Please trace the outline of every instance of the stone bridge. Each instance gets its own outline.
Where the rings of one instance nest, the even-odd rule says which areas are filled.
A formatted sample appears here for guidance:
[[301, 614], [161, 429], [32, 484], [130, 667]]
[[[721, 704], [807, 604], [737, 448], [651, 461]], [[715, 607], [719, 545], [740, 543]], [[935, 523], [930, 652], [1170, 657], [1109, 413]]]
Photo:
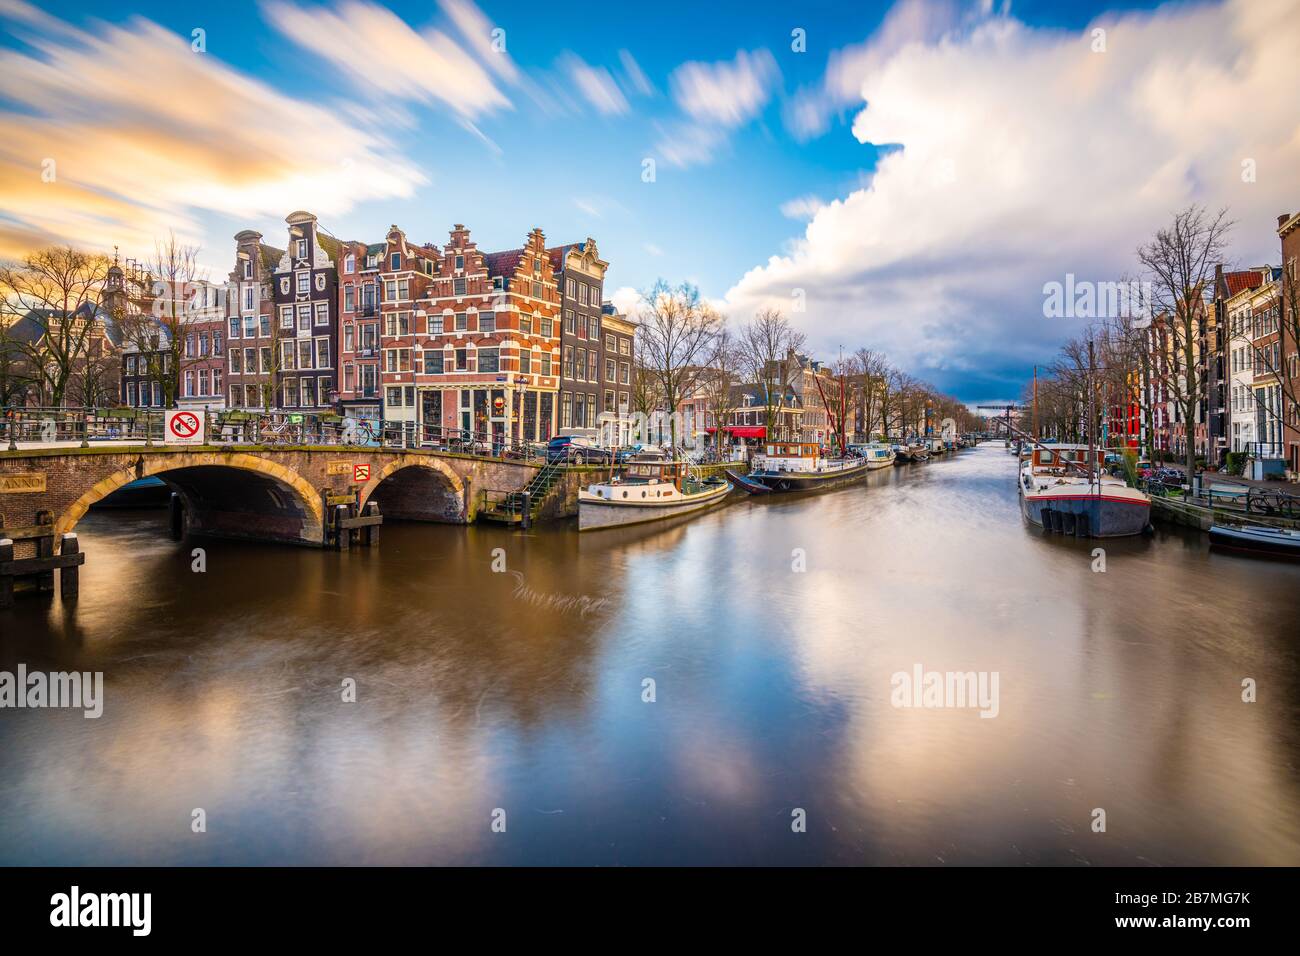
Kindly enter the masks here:
[[[466, 524], [474, 519], [480, 489], [519, 490], [535, 475], [539, 465], [428, 450], [330, 446], [183, 446], [103, 445], [86, 448], [33, 448], [0, 452], [0, 514], [7, 529], [35, 526], [39, 512], [50, 512], [56, 536], [71, 531], [91, 506], [132, 481], [154, 475], [178, 493], [184, 508], [186, 529], [196, 533], [272, 540], [316, 546], [324, 543], [326, 496], [358, 491], [361, 509], [373, 500], [385, 517]], [[31, 542], [18, 540], [16, 547], [33, 547]]]

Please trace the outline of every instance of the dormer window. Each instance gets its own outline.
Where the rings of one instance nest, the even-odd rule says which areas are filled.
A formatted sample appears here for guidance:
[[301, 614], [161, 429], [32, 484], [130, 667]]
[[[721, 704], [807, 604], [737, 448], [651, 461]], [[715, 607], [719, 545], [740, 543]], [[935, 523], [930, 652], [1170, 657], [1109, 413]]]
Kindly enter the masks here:
[[356, 258], [354, 254], [350, 254], [346, 257], [345, 264], [345, 272], [350, 274], [355, 272], [355, 266]]

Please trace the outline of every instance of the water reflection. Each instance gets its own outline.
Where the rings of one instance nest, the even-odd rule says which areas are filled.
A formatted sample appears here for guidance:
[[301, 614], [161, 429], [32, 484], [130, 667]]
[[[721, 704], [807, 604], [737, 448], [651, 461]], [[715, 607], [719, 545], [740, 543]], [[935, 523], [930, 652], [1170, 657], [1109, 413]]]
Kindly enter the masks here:
[[[818, 495], [741, 499], [689, 521], [579, 535], [570, 525], [518, 533], [490, 527], [386, 526], [380, 550], [338, 554], [216, 541], [169, 542], [158, 513], [92, 514], [79, 528], [89, 557], [78, 606], [28, 600], [0, 619], [0, 666], [106, 671], [107, 705], [98, 722], [74, 712], [0, 711], [0, 863], [941, 863], [1300, 864], [1295, 596], [1300, 568], [1210, 553], [1198, 534], [1175, 532], [1105, 544], [1107, 572], [1092, 572], [1094, 542], [1044, 537], [1019, 521], [1010, 457], [991, 445], [952, 460], [873, 473], [863, 485]], [[974, 710], [911, 710], [890, 706], [890, 675], [920, 662], [927, 670], [1000, 672], [1000, 716], [981, 720]], [[1240, 702], [1241, 678], [1259, 681], [1259, 703]], [[207, 574], [190, 572], [192, 547], [207, 549]], [[1108, 833], [1088, 829], [1094, 807], [1107, 809]], [[791, 833], [793, 808], [807, 810], [808, 833]], [[190, 812], [205, 809], [209, 832], [191, 833]], [[507, 833], [490, 832], [493, 809], [507, 810]], [[343, 679], [357, 681], [358, 703], [341, 701]], [[494, 549], [504, 549], [507, 573], [493, 572]], [[655, 680], [656, 702], [642, 702], [644, 679]]]

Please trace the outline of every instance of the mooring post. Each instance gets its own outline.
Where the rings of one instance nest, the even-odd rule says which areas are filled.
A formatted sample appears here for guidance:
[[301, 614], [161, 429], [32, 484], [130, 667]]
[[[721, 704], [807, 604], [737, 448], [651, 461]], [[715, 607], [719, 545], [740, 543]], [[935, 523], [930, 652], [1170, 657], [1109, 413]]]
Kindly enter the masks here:
[[531, 524], [531, 495], [528, 491], [524, 491], [521, 497], [522, 505], [521, 524], [521, 528], [525, 530], [529, 529]]
[[[64, 601], [76, 599], [79, 593], [79, 565], [71, 564], [60, 568], [60, 589], [61, 597]], [[60, 546], [60, 555], [76, 555], [79, 551], [79, 541], [76, 533], [70, 532], [62, 535]]]
[[[42, 527], [49, 526], [48, 534], [42, 534], [35, 539], [38, 558], [50, 558], [54, 556], [54, 542], [53, 519], [52, 514], [48, 511], [42, 510], [37, 513], [36, 520], [37, 525]], [[36, 579], [38, 592], [52, 592], [54, 588], [54, 570], [37, 572]]]
[[[370, 525], [365, 527], [365, 545], [369, 547], [374, 547], [378, 546], [379, 540], [379, 525]], [[365, 511], [368, 517], [376, 518], [380, 516], [379, 508], [376, 502], [372, 502], [367, 503]]]
[[182, 540], [184, 533], [184, 509], [179, 493], [172, 491], [169, 501], [169, 530], [171, 539], [177, 541]]
[[[14, 576], [0, 567], [0, 609], [12, 606], [13, 600], [13, 586]], [[0, 565], [14, 560], [14, 543], [12, 539], [6, 538], [0, 538]]]
[[339, 550], [348, 550], [350, 545], [350, 529], [343, 527], [342, 522], [348, 515], [348, 505], [340, 504], [334, 508], [334, 523], [336, 546]]

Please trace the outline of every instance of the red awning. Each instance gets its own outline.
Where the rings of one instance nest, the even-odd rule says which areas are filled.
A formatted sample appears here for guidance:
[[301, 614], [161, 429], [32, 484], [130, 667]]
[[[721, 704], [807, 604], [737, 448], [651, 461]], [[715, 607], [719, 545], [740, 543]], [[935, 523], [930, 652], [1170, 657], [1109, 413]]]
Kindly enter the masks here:
[[[756, 438], [760, 439], [766, 437], [766, 431], [765, 426], [729, 426], [724, 428], [724, 431], [730, 433], [733, 437], [746, 438]], [[707, 427], [706, 431], [711, 434], [716, 432], [716, 427]]]

